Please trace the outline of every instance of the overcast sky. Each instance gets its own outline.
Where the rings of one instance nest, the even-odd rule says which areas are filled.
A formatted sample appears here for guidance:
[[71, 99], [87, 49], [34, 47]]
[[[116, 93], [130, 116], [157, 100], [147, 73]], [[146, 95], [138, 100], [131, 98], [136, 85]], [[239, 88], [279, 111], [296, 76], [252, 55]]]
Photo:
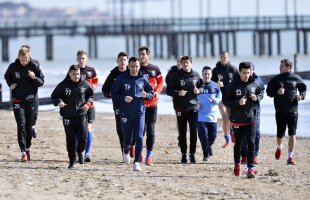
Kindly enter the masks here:
[[[210, 16], [229, 16], [228, 5], [229, 1], [231, 5], [231, 16], [255, 16], [259, 10], [259, 15], [285, 15], [286, 11], [286, 1], [288, 6], [287, 11], [289, 15], [294, 15], [294, 2], [296, 1], [296, 10], [298, 15], [310, 15], [310, 1], [308, 0], [259, 0], [259, 9], [256, 8], [257, 0], [174, 0], [175, 6], [174, 16], [179, 18], [179, 7], [178, 2], [182, 1], [182, 17], [198, 17], [202, 15], [203, 17]], [[106, 11], [111, 10], [112, 5], [108, 2], [119, 2], [119, 0], [43, 0], [10, 0], [10, 2], [28, 2], [31, 6], [39, 8], [46, 8], [55, 7], [59, 8], [70, 7], [81, 9], [97, 8], [102, 11]], [[171, 17], [171, 9], [170, 11], [171, 0], [149, 0], [145, 3], [132, 3], [134, 0], [124, 0], [128, 2], [124, 4], [126, 5], [125, 13], [126, 15], [139, 17], [142, 15], [148, 17]], [[211, 6], [211, 13], [209, 13], [210, 9], [208, 7], [207, 2], [210, 2]], [[200, 9], [199, 2], [203, 2]], [[0, 0], [0, 2], [5, 2], [5, 0]]]

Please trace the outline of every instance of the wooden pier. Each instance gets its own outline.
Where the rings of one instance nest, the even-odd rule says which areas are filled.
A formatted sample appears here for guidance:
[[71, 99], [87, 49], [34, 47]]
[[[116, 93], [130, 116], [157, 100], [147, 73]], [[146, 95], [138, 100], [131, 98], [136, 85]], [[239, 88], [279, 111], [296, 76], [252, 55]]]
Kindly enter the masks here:
[[[61, 20], [44, 22], [46, 21], [0, 21], [1, 52], [3, 61], [9, 61], [9, 38], [46, 36], [46, 60], [53, 60], [53, 46], [54, 36], [85, 36], [88, 41], [88, 53], [90, 58], [98, 58], [98, 37], [115, 36], [121, 36], [125, 38], [125, 50], [131, 55], [136, 55], [138, 47], [142, 45], [151, 46], [154, 58], [167, 58], [176, 57], [180, 55], [189, 55], [193, 57], [214, 57], [219, 55], [222, 50], [230, 51], [232, 55], [237, 55], [237, 39], [236, 35], [241, 32], [248, 32], [253, 34], [251, 47], [245, 46], [241, 48], [246, 48], [255, 55], [273, 55], [273, 43], [277, 44], [276, 54], [281, 55], [281, 33], [285, 31], [294, 31], [296, 34], [296, 41], [285, 41], [290, 43], [296, 50], [297, 54], [308, 54], [308, 36], [310, 29], [310, 16], [266, 16], [262, 17], [246, 17], [204, 18], [166, 19], [162, 18], [150, 19], [131, 19], [79, 20], [82, 22]], [[193, 55], [194, 50], [193, 45], [195, 49], [196, 55]], [[146, 41], [142, 44], [142, 39]]]

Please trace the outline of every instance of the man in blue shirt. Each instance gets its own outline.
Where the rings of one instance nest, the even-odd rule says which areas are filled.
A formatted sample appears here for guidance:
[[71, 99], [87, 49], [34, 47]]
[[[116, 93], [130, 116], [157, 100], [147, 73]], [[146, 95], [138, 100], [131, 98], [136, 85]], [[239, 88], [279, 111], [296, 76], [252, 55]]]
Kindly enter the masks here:
[[218, 105], [222, 98], [222, 94], [219, 86], [215, 81], [211, 81], [212, 75], [212, 70], [209, 66], [205, 66], [202, 71], [202, 76], [204, 84], [202, 90], [198, 96], [199, 102], [200, 107], [198, 113], [198, 134], [201, 144], [203, 152], [203, 161], [207, 161], [209, 157], [213, 155], [211, 147], [215, 140], [217, 135], [217, 123]]

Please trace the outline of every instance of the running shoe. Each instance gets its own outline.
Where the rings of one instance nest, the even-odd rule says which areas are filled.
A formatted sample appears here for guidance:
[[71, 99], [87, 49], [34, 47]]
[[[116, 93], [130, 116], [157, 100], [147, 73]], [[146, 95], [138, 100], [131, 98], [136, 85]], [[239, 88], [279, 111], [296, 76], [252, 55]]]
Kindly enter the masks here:
[[296, 163], [295, 163], [293, 158], [292, 157], [288, 159], [287, 162], [288, 165], [296, 165]]
[[27, 162], [28, 161], [27, 156], [28, 155], [24, 154], [22, 156], [21, 162]]
[[254, 161], [253, 159], [254, 163], [254, 164], [258, 164], [259, 162], [257, 158], [258, 157], [254, 157]]
[[187, 155], [185, 154], [182, 155], [181, 163], [186, 164], [187, 162]]
[[234, 173], [236, 176], [240, 176], [241, 174], [240, 164], [235, 164], [234, 171]]
[[123, 161], [125, 164], [129, 164], [130, 162], [130, 157], [129, 153], [125, 154], [123, 151]]
[[190, 162], [193, 164], [195, 164], [196, 163], [196, 159], [194, 154], [190, 154], [189, 157]]
[[213, 156], [213, 151], [211, 147], [209, 149], [209, 156]]
[[230, 147], [230, 143], [229, 142], [225, 142], [225, 145], [224, 143], [223, 148], [229, 148]]
[[255, 178], [255, 170], [254, 169], [250, 169], [249, 171], [248, 169], [247, 178]]
[[91, 162], [90, 154], [88, 153], [87, 153], [84, 158], [84, 162]]
[[141, 167], [140, 166], [139, 162], [135, 162], [133, 165], [133, 171], [142, 171]]
[[135, 147], [134, 146], [130, 146], [130, 157], [132, 157], [132, 159], [135, 155]]
[[208, 156], [204, 156], [203, 159], [203, 161], [208, 161], [209, 157]]
[[278, 161], [280, 159], [282, 152], [283, 151], [277, 148], [275, 155], [275, 157]]
[[242, 156], [241, 163], [242, 164], [247, 164], [247, 157], [246, 156]]
[[72, 161], [70, 161], [68, 168], [71, 169], [75, 168], [75, 161], [70, 162]]
[[143, 162], [144, 158], [143, 160], [143, 154], [141, 152], [140, 162]]
[[26, 150], [27, 160], [29, 163], [30, 159], [30, 150]]
[[32, 136], [33, 138], [37, 138], [37, 133], [35, 127], [33, 125], [32, 130]]
[[84, 157], [82, 153], [79, 153], [78, 156], [78, 160], [80, 164], [84, 164]]
[[151, 159], [152, 158], [146, 158], [146, 165], [150, 165], [148, 166], [153, 165], [154, 165]]

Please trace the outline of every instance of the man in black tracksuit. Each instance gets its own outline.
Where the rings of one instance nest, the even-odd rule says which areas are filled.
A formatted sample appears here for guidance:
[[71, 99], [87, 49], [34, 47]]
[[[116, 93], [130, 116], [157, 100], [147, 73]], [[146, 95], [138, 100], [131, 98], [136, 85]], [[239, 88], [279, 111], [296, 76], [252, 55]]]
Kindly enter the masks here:
[[183, 56], [181, 60], [182, 65], [182, 69], [171, 78], [167, 86], [167, 95], [172, 96], [174, 108], [176, 112], [179, 134], [179, 145], [181, 149], [182, 156], [181, 163], [187, 163], [187, 140], [186, 136], [187, 128], [187, 122], [189, 123], [190, 129], [190, 156], [189, 158], [191, 163], [196, 163], [195, 155], [196, 149], [197, 135], [198, 113], [199, 106], [198, 101], [199, 88], [202, 86], [203, 82], [199, 74], [192, 70], [192, 61], [191, 57], [187, 56]]
[[246, 62], [239, 63], [239, 77], [236, 77], [234, 81], [229, 84], [226, 90], [226, 95], [224, 95], [223, 101], [224, 105], [230, 109], [230, 121], [235, 135], [234, 156], [235, 165], [234, 172], [237, 177], [241, 174], [240, 165], [240, 159], [242, 143], [244, 135], [246, 137], [248, 145], [247, 166], [248, 164], [248, 178], [254, 178], [255, 176], [253, 167], [254, 165], [255, 140], [256, 132], [256, 126], [257, 116], [258, 112], [257, 107], [259, 103], [262, 98], [261, 88], [260, 87], [253, 77], [250, 76], [250, 64]]
[[[93, 89], [87, 81], [80, 77], [80, 68], [76, 65], [72, 65], [69, 70], [69, 78], [67, 77], [55, 88], [51, 95], [52, 100], [54, 105], [60, 107], [60, 114], [63, 118], [63, 123], [66, 135], [67, 149], [70, 163], [68, 168], [75, 168], [76, 152], [77, 152], [79, 159], [79, 163], [82, 164], [84, 163], [83, 152], [85, 149], [87, 134], [88, 129], [87, 112], [90, 106], [93, 101]], [[75, 149], [75, 134], [78, 142], [77, 149]]]
[[[287, 125], [288, 127], [289, 140], [288, 145], [288, 157], [287, 164], [291, 164], [294, 165], [295, 163], [292, 156], [294, 151], [296, 140], [295, 134], [296, 135], [298, 116], [298, 101], [304, 100], [306, 95], [306, 86], [301, 77], [296, 74], [291, 74], [292, 62], [287, 59], [282, 59], [280, 66], [280, 74], [271, 79], [268, 84], [266, 92], [269, 97], [274, 97], [274, 105], [276, 112], [275, 114], [277, 127], [277, 142], [278, 146], [275, 155], [275, 159], [280, 159], [282, 151], [282, 140], [285, 135], [286, 127]], [[297, 92], [298, 89], [299, 95]]]
[[29, 49], [22, 47], [19, 51], [18, 57], [15, 62], [11, 63], [7, 70], [5, 74], [5, 78], [8, 85], [12, 91], [12, 97], [14, 113], [15, 118], [17, 123], [18, 135], [18, 141], [22, 154], [22, 162], [30, 161], [30, 149], [32, 137], [32, 127], [34, 119], [36, 112], [36, 99], [38, 88], [44, 84], [44, 76], [41, 70], [34, 62], [30, 60], [30, 54]]
[[171, 77], [173, 77], [174, 74], [179, 72], [182, 68], [181, 62], [182, 56], [179, 56], [177, 60], [177, 65], [172, 66], [168, 71], [168, 72], [165, 78], [166, 85], [168, 85], [169, 81], [170, 81]]
[[[238, 70], [235, 66], [230, 63], [230, 57], [228, 52], [224, 51], [221, 55], [220, 61], [216, 64], [216, 66], [213, 70], [212, 81], [217, 82], [220, 86], [223, 97], [227, 94], [226, 93], [225, 91], [229, 83], [233, 81], [235, 78], [239, 76], [238, 74]], [[224, 102], [220, 102], [218, 106], [223, 120], [223, 127], [224, 137], [226, 141], [223, 147], [226, 148], [230, 146], [230, 133], [232, 142], [234, 142], [234, 136], [232, 130], [230, 129], [229, 118], [229, 108], [226, 107], [223, 103]]]
[[[111, 87], [115, 79], [120, 75], [127, 71], [128, 59], [128, 54], [124, 52], [120, 52], [118, 55], [116, 62], [118, 63], [118, 67], [117, 65], [110, 73], [106, 79], [105, 82], [102, 87], [102, 92], [106, 98], [111, 98]], [[121, 152], [123, 153], [123, 133], [122, 133], [119, 109], [119, 105], [112, 99], [113, 104], [113, 108], [115, 116], [116, 124], [116, 128], [121, 148]], [[132, 146], [134, 146], [135, 142], [133, 138], [132, 143], [130, 149], [130, 156], [133, 157], [134, 155]]]

